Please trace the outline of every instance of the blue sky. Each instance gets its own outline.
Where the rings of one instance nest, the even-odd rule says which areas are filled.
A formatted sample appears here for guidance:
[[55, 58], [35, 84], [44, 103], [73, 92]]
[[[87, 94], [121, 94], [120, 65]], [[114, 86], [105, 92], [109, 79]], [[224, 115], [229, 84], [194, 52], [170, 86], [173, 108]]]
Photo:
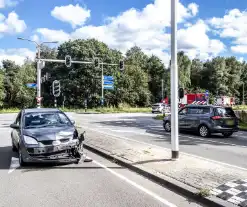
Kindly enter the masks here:
[[[16, 59], [19, 64], [25, 56], [31, 56], [35, 49], [34, 45], [28, 42], [17, 40], [18, 36], [28, 38], [32, 38], [38, 41], [45, 40], [54, 40], [58, 39], [61, 44], [69, 38], [75, 39], [82, 38], [93, 37], [105, 42], [112, 48], [116, 48], [124, 52], [130, 47], [136, 44], [142, 48], [148, 54], [155, 54], [161, 58], [166, 64], [169, 59], [169, 9], [169, 4], [170, 0], [139, 0], [137, 1], [129, 0], [120, 1], [112, 0], [5, 0], [0, 0], [0, 60], [5, 58]], [[247, 59], [247, 13], [245, 13], [247, 6], [247, 0], [219, 0], [215, 1], [211, 0], [179, 0], [183, 9], [181, 13], [181, 21], [179, 25], [178, 38], [178, 42], [179, 48], [185, 51], [191, 58], [198, 57], [204, 60], [209, 59], [217, 55], [228, 56], [233, 55], [239, 58]], [[85, 12], [85, 15], [80, 18], [74, 18], [79, 14]], [[19, 3], [15, 5], [8, 5], [10, 1]], [[7, 21], [6, 20], [11, 12], [11, 20]], [[106, 17], [112, 17], [112, 19], [106, 22]], [[53, 11], [57, 8], [56, 12]]]

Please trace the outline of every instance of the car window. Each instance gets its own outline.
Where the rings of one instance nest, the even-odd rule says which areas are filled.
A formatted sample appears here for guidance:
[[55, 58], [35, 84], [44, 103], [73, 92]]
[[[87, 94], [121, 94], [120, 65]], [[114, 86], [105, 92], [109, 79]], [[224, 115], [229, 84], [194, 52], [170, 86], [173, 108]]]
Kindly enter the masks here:
[[218, 107], [220, 108], [216, 108], [215, 111], [216, 116], [227, 117], [236, 117], [236, 116], [233, 110], [231, 109], [233, 108], [228, 108]]
[[25, 128], [46, 127], [49, 126], [58, 126], [71, 125], [71, 123], [69, 119], [62, 113], [52, 112], [45, 112], [39, 113], [35, 112], [37, 113], [29, 113], [25, 114], [24, 119], [25, 124]]
[[187, 114], [188, 110], [189, 109], [186, 108], [182, 109], [179, 113], [179, 115], [183, 115]]
[[210, 113], [210, 108], [206, 107], [197, 107], [193, 108], [189, 108], [188, 113], [189, 114], [205, 114]]

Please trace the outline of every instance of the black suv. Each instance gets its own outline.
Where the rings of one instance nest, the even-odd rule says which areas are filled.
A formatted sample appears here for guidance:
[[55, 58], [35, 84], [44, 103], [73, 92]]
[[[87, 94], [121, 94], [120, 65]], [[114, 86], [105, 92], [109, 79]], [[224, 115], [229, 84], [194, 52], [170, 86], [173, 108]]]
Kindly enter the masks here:
[[[229, 137], [235, 132], [239, 131], [238, 124], [238, 119], [235, 114], [231, 107], [227, 107], [208, 105], [205, 106], [201, 105], [189, 105], [179, 110], [179, 130], [194, 131], [198, 132], [200, 136], [205, 137], [209, 137], [213, 133], [222, 133], [224, 137]], [[163, 121], [163, 126], [166, 131], [169, 132], [171, 131], [171, 126], [170, 122], [172, 117], [170, 116], [165, 117]]]

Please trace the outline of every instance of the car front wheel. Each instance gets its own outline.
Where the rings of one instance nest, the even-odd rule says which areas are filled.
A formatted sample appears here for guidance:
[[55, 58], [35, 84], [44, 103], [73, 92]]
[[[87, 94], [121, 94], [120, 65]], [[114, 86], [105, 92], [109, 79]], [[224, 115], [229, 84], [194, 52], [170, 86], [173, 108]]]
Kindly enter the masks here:
[[22, 152], [21, 153], [21, 149], [20, 146], [18, 150], [19, 158], [19, 162], [20, 166], [26, 166], [26, 162], [23, 161]]
[[199, 135], [202, 137], [208, 137], [210, 134], [210, 132], [207, 126], [205, 125], [201, 125], [199, 128]]
[[171, 132], [171, 125], [169, 121], [166, 121], [164, 124], [164, 128], [166, 132]]

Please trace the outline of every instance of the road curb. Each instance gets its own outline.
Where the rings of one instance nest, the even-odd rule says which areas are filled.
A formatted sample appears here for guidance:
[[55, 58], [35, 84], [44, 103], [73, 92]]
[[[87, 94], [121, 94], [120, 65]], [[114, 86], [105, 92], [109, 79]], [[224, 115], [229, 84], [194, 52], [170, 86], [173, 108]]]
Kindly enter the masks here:
[[131, 170], [149, 179], [150, 180], [155, 182], [167, 188], [176, 193], [198, 202], [202, 204], [206, 205], [210, 207], [234, 207], [235, 205], [225, 201], [213, 196], [205, 197], [198, 195], [198, 190], [190, 186], [176, 180], [168, 177], [166, 176], [161, 178], [161, 177], [145, 170], [135, 166], [125, 160], [115, 156], [106, 151], [102, 149], [98, 149], [98, 148], [89, 144], [83, 143], [84, 148], [105, 158]]

